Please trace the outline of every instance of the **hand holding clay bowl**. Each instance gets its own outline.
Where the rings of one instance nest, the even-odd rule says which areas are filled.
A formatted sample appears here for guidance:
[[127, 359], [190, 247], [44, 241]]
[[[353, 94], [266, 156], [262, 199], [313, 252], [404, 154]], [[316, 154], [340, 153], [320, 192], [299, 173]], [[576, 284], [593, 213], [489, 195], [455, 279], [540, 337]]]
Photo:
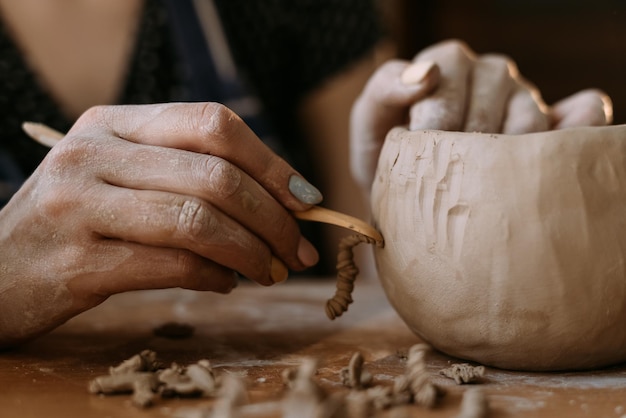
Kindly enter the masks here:
[[385, 238], [385, 247], [375, 249], [378, 272], [388, 298], [408, 326], [423, 339], [447, 354], [497, 367], [524, 370], [561, 370], [599, 367], [626, 361], [626, 125], [622, 126], [580, 128], [523, 135], [504, 135], [395, 129], [390, 132], [381, 153], [372, 192], [372, 217]]

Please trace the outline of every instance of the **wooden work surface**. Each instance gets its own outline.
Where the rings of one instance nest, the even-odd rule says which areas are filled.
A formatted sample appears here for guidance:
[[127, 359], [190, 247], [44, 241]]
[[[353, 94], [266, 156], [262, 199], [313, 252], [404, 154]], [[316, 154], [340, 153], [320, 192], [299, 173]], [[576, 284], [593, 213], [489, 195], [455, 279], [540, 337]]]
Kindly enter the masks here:
[[[147, 291], [116, 295], [98, 307], [75, 318], [50, 334], [16, 350], [0, 353], [0, 417], [170, 417], [195, 408], [208, 408], [212, 401], [208, 399], [166, 399], [143, 411], [131, 405], [129, 395], [101, 396], [88, 394], [87, 385], [92, 378], [107, 373], [109, 367], [145, 349], [155, 350], [162, 361], [186, 365], [207, 357], [218, 372], [234, 373], [246, 379], [251, 404], [242, 410], [244, 416], [279, 416], [278, 407], [284, 390], [280, 374], [285, 368], [297, 366], [306, 356], [318, 358], [321, 363], [316, 378], [322, 387], [330, 391], [347, 391], [339, 382], [338, 373], [357, 349], [361, 351], [377, 383], [387, 384], [404, 371], [404, 361], [397, 355], [419, 341], [406, 327], [388, 304], [378, 284], [371, 282], [357, 283], [354, 303], [347, 314], [332, 323], [324, 316], [323, 303], [334, 292], [334, 281], [293, 280], [270, 289], [244, 283], [229, 296], [180, 290]], [[481, 386], [487, 394], [491, 407], [490, 417], [621, 417], [626, 414], [626, 366], [606, 370], [581, 373], [536, 374], [504, 371], [488, 368]], [[458, 414], [462, 393], [466, 388], [438, 375], [438, 370], [459, 361], [433, 352], [427, 359], [434, 381], [448, 390], [438, 407], [430, 411], [412, 405], [407, 416], [432, 417], [453, 417]], [[195, 328], [194, 336], [176, 340], [154, 336], [153, 329], [171, 321], [189, 324]]]

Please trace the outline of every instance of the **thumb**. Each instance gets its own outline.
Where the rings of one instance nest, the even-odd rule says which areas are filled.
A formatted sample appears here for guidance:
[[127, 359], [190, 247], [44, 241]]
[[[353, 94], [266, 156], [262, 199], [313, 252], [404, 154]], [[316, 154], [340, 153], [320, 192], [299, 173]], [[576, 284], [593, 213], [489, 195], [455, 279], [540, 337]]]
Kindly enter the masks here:
[[410, 106], [430, 93], [439, 82], [440, 74], [439, 67], [432, 61], [417, 61], [412, 63], [398, 60], [391, 60], [382, 65], [370, 79], [353, 106], [351, 115], [350, 144], [351, 148], [350, 159], [352, 173], [356, 181], [366, 191], [370, 190], [380, 150], [387, 132], [395, 126], [407, 123]]

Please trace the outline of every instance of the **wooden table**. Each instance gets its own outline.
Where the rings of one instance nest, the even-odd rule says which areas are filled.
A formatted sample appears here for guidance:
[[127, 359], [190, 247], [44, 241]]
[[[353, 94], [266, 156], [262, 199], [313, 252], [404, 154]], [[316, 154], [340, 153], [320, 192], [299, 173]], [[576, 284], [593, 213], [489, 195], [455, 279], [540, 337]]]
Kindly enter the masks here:
[[[211, 405], [212, 399], [163, 399], [147, 410], [131, 406], [128, 395], [108, 396], [90, 395], [87, 390], [88, 381], [107, 372], [109, 367], [145, 349], [155, 350], [161, 360], [186, 365], [207, 357], [219, 373], [235, 373], [247, 382], [251, 406], [243, 407], [243, 416], [279, 416], [280, 399], [285, 391], [280, 374], [285, 368], [297, 366], [307, 356], [320, 360], [316, 381], [329, 392], [348, 391], [340, 383], [338, 372], [358, 349], [364, 355], [367, 367], [379, 384], [390, 383], [394, 377], [404, 372], [404, 361], [397, 355], [419, 341], [404, 325], [387, 302], [378, 284], [373, 281], [357, 283], [354, 303], [347, 314], [332, 322], [325, 318], [323, 303], [334, 292], [334, 281], [296, 279], [269, 289], [245, 283], [228, 296], [175, 289], [171, 290], [136, 292], [114, 296], [98, 307], [75, 318], [51, 333], [18, 349], [0, 353], [0, 417], [166, 417]], [[626, 415], [626, 366], [583, 373], [519, 373], [488, 368], [481, 386], [487, 395], [491, 409], [490, 417], [603, 417], [618, 418]], [[408, 416], [433, 417], [455, 417], [458, 413], [462, 394], [468, 385], [457, 386], [453, 381], [437, 374], [440, 369], [459, 361], [434, 352], [427, 359], [434, 382], [448, 390], [436, 409], [428, 410], [414, 406], [407, 409]], [[171, 339], [155, 336], [152, 330], [171, 321], [192, 325], [196, 332], [188, 339]]]

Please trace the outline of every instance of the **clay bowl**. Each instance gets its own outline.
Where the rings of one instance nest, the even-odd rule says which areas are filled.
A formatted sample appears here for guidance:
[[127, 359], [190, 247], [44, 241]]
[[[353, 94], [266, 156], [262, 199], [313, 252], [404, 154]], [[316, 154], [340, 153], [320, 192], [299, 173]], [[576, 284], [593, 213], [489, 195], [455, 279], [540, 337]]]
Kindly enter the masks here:
[[588, 369], [626, 361], [626, 125], [609, 127], [583, 128], [515, 136], [434, 131], [409, 131], [398, 127], [390, 132], [383, 147], [372, 192], [371, 204], [375, 223], [385, 238], [385, 248], [375, 250], [378, 273], [388, 298], [410, 329], [439, 350], [457, 357], [500, 368], [523, 370]]

